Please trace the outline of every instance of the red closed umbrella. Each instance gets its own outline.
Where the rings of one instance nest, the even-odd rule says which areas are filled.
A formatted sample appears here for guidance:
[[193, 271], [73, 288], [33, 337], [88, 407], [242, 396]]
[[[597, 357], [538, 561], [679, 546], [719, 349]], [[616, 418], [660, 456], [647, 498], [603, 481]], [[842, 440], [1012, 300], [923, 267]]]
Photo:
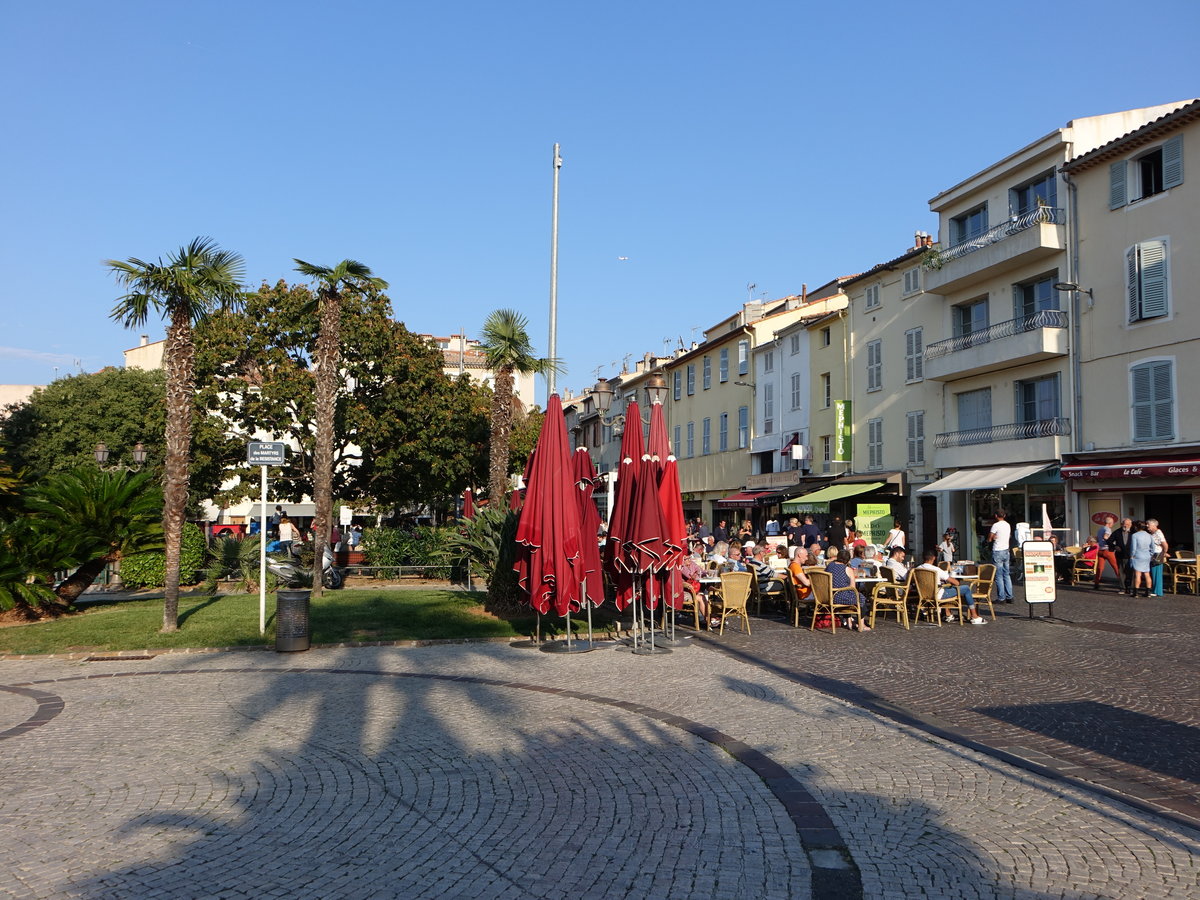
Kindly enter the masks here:
[[686, 554], [686, 521], [683, 513], [677, 463], [670, 450], [664, 416], [661, 403], [653, 403], [651, 415], [649, 449], [652, 456], [659, 460], [658, 494], [663, 523], [664, 563], [660, 571], [664, 574], [662, 581], [664, 598], [669, 606], [679, 610], [683, 604], [683, 583], [680, 574], [680, 567]]
[[469, 486], [464, 493], [463, 499], [462, 518], [467, 519], [473, 519], [475, 515], [475, 506], [473, 492]]
[[638, 473], [641, 467], [643, 452], [640, 412], [634, 400], [626, 406], [624, 429], [622, 435], [620, 461], [617, 471], [617, 481], [603, 563], [616, 588], [615, 603], [618, 610], [624, 610], [633, 600], [635, 586], [633, 574], [636, 570], [630, 563], [627, 553], [627, 537], [631, 532]]
[[569, 457], [566, 429], [559, 397], [553, 394], [549, 399], [541, 433], [527, 472], [527, 487], [516, 536], [517, 560], [514, 566], [520, 587], [528, 594], [530, 605], [542, 615], [552, 609], [561, 617], [580, 608], [580, 585], [583, 568], [579, 513]]
[[586, 449], [581, 447], [573, 455], [572, 471], [577, 492], [576, 497], [579, 506], [585, 598], [593, 607], [601, 605], [604, 600], [604, 588], [600, 553], [597, 538], [602, 522], [593, 497], [597, 475], [589, 453]]

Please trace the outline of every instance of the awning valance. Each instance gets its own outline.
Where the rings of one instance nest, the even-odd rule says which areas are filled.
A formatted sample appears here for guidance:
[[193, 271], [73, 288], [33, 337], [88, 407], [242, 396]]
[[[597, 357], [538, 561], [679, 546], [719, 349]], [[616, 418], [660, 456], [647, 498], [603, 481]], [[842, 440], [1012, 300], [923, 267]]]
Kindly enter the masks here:
[[883, 486], [885, 482], [867, 482], [852, 484], [836, 484], [828, 485], [815, 491], [785, 502], [781, 505], [784, 511], [800, 510], [814, 503], [827, 503], [834, 500], [842, 499], [875, 490]]
[[765, 491], [743, 491], [732, 494], [717, 500], [715, 505], [719, 507], [755, 507], [769, 496], [778, 493], [775, 491], [763, 490]]
[[1003, 489], [1011, 484], [1046, 470], [1056, 464], [1043, 462], [1014, 466], [1006, 466], [977, 469], [962, 469], [918, 489], [916, 493], [928, 493], [948, 491], [981, 490]]
[[1193, 459], [1171, 460], [1158, 459], [1112, 464], [1098, 464], [1082, 463], [1063, 465], [1061, 471], [1062, 477], [1068, 479], [1104, 479], [1166, 477], [1188, 477], [1200, 475], [1200, 460]]

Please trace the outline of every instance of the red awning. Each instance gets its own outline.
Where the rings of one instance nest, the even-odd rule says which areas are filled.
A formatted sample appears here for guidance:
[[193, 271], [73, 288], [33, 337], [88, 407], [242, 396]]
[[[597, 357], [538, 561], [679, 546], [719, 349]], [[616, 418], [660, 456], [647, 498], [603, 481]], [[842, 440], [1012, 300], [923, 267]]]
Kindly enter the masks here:
[[763, 491], [745, 491], [732, 494], [722, 498], [716, 502], [716, 506], [721, 507], [752, 507], [758, 505], [761, 499], [776, 492], [765, 490]]
[[788, 456], [793, 446], [799, 442], [798, 434], [794, 434], [786, 443], [780, 451], [781, 455]]
[[1160, 459], [1112, 464], [1092, 464], [1080, 463], [1061, 466], [1061, 476], [1065, 479], [1113, 479], [1180, 476], [1187, 477], [1200, 475], [1200, 460], [1189, 459], [1179, 460], [1164, 460]]

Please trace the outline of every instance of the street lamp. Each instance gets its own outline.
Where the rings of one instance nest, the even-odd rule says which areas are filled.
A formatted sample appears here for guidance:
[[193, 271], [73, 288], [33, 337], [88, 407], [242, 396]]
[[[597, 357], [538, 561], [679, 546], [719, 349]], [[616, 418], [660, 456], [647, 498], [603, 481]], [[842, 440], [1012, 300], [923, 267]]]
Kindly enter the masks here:
[[[602, 423], [609, 426], [618, 426], [624, 424], [625, 414], [620, 414], [610, 417], [605, 415], [611, 408], [614, 392], [608, 379], [600, 378], [592, 391], [599, 416]], [[660, 373], [656, 372], [648, 377], [644, 388], [649, 405], [664, 403], [669, 389], [665, 377]]]
[[749, 382], [740, 380], [736, 380], [732, 383], [739, 386], [749, 387], [752, 391], [752, 393], [756, 393], [756, 384]]
[[94, 451], [94, 457], [98, 467], [103, 471], [120, 471], [137, 472], [142, 469], [147, 457], [147, 450], [142, 442], [137, 442], [132, 450], [132, 454], [135, 465], [129, 466], [118, 463], [110, 466], [105, 465], [110, 455], [110, 450], [102, 440], [96, 444]]

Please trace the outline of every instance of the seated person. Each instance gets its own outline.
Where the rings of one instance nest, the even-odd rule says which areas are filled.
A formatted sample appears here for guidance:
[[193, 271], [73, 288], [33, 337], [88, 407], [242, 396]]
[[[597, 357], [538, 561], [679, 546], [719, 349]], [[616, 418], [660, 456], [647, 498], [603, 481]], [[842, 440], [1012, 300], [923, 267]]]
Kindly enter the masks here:
[[804, 566], [808, 564], [808, 551], [802, 547], [795, 547], [788, 570], [791, 580], [796, 590], [798, 598], [802, 601], [806, 600], [810, 597], [812, 590], [811, 580], [804, 571]]
[[862, 612], [866, 599], [855, 587], [854, 570], [849, 567], [850, 556], [849, 551], [842, 549], [826, 566], [826, 571], [830, 573], [832, 580], [833, 603], [855, 604], [859, 609], [856, 626], [857, 630], [861, 632], [871, 631], [870, 627], [866, 625]]
[[887, 560], [885, 566], [895, 574], [896, 581], [900, 583], [907, 581], [909, 568], [905, 565], [906, 551], [904, 547], [893, 547], [890, 552]]
[[680, 575], [684, 582], [691, 590], [699, 617], [702, 622], [708, 622], [708, 599], [706, 593], [702, 591], [700, 580], [705, 574], [697, 554], [692, 554], [684, 557], [680, 567]]
[[[931, 550], [925, 552], [922, 564], [916, 568], [937, 573], [937, 584], [943, 598], [950, 597], [957, 593], [967, 608], [967, 616], [971, 624], [976, 625], [986, 624], [986, 620], [976, 614], [975, 601], [969, 586], [961, 583], [954, 577], [936, 565], [937, 557], [937, 551]], [[946, 621], [954, 621], [956, 617], [952, 614], [947, 614]]]
[[747, 567], [742, 557], [742, 552], [739, 546], [735, 545], [730, 545], [722, 570], [729, 572], [742, 572], [747, 571]]
[[861, 546], [853, 546], [853, 554], [849, 563], [850, 567], [860, 574], [866, 574], [871, 568], [866, 557], [866, 545]]
[[788, 548], [783, 543], [775, 545], [774, 552], [768, 556], [768, 561], [776, 573], [777, 577], [782, 577], [782, 574], [787, 570], [789, 563], [789, 559]]
[[774, 570], [767, 560], [769, 549], [763, 544], [752, 548], [745, 558], [746, 569], [755, 575], [760, 590], [764, 589], [775, 577]]
[[1097, 540], [1095, 536], [1088, 536], [1086, 544], [1081, 553], [1083, 559], [1095, 562], [1098, 558], [1099, 552], [1099, 548]]

